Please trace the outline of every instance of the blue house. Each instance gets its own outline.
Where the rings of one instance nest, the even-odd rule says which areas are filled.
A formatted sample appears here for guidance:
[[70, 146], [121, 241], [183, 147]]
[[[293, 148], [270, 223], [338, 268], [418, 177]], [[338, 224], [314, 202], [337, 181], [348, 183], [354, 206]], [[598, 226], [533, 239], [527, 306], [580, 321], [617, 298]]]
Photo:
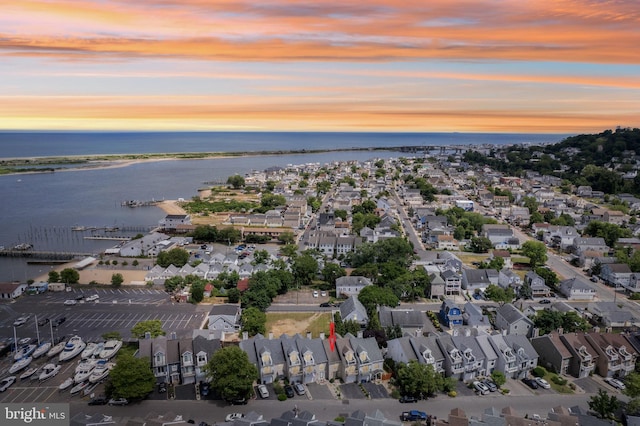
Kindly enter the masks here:
[[459, 326], [463, 325], [463, 318], [461, 310], [453, 301], [449, 299], [445, 299], [442, 304], [439, 312], [440, 322], [448, 327]]

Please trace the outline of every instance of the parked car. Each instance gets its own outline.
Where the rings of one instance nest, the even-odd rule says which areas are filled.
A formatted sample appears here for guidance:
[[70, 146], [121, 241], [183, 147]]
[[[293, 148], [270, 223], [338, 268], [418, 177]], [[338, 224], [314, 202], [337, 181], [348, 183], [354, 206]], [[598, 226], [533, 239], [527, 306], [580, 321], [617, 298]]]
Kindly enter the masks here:
[[539, 387], [536, 381], [532, 379], [528, 378], [524, 378], [523, 380], [522, 378], [523, 383], [524, 383], [532, 389], [538, 389]]
[[210, 383], [208, 382], [201, 382], [200, 385], [200, 392], [202, 396], [208, 396], [210, 392]]
[[64, 305], [70, 306], [78, 304], [77, 303], [77, 301], [73, 299], [68, 299], [64, 301]]
[[490, 392], [490, 389], [483, 383], [479, 381], [474, 381], [472, 385], [473, 385], [474, 389], [481, 394], [484, 395]]
[[538, 302], [541, 304], [549, 304], [552, 302], [548, 299], [543, 299]]
[[257, 387], [260, 397], [264, 399], [269, 397], [269, 392], [267, 388], [264, 384], [261, 384]]
[[615, 378], [608, 377], [603, 380], [608, 383], [612, 386], [617, 389], [623, 390], [626, 389], [626, 385], [620, 380]]
[[76, 302], [77, 301], [80, 301], [84, 299], [84, 295], [82, 294], [75, 297]]
[[332, 303], [328, 302], [324, 302], [319, 305], [321, 307], [333, 307], [334, 305]]
[[284, 391], [287, 398], [293, 398], [295, 395], [293, 387], [290, 385], [288, 384], [284, 386]]
[[62, 316], [64, 317], [60, 317], [54, 321], [52, 325], [55, 327], [59, 326], [60, 325], [66, 321], [66, 317]]
[[108, 401], [108, 405], [112, 406], [116, 405], [121, 406], [127, 405], [128, 404], [128, 400], [125, 398], [113, 398]]
[[598, 281], [598, 277], [594, 276], [593, 275], [590, 279], [590, 281], [594, 282], [595, 283], [599, 282]]
[[321, 293], [321, 297], [325, 297], [327, 296], [327, 292], [326, 291], [322, 291]]
[[50, 321], [50, 319], [48, 318], [43, 318], [38, 321], [38, 326], [43, 326], [49, 323]]
[[26, 323], [28, 321], [29, 317], [27, 316], [23, 316], [18, 318], [14, 321], [13, 326], [17, 327], [22, 325]]
[[551, 386], [550, 385], [545, 379], [538, 377], [537, 377], [534, 379], [538, 386], [541, 387], [545, 389], [550, 389]]
[[482, 381], [483, 384], [489, 388], [490, 392], [494, 392], [498, 390], [498, 387], [492, 380], [486, 379]]
[[241, 413], [230, 413], [225, 417], [225, 421], [228, 422], [233, 422], [234, 420], [243, 418], [245, 416]]
[[313, 297], [315, 298], [319, 297], [319, 294], [317, 290], [314, 290], [313, 293]]
[[400, 403], [416, 403], [418, 402], [418, 398], [414, 397], [415, 396], [403, 395], [399, 400]]
[[402, 421], [416, 421], [425, 420], [427, 419], [427, 415], [425, 412], [417, 410], [412, 410], [404, 412], [400, 416]]
[[88, 302], [94, 301], [99, 299], [99, 295], [98, 294], [94, 294], [89, 296], [84, 300]]
[[110, 401], [104, 396], [98, 396], [96, 397], [91, 399], [88, 403], [88, 405], [105, 405]]
[[306, 390], [303, 384], [299, 382], [298, 382], [294, 384], [294, 388], [297, 394], [300, 395], [304, 395], [306, 392]]
[[236, 399], [227, 400], [227, 402], [231, 405], [246, 405], [248, 401], [247, 400], [246, 398], [234, 398]]

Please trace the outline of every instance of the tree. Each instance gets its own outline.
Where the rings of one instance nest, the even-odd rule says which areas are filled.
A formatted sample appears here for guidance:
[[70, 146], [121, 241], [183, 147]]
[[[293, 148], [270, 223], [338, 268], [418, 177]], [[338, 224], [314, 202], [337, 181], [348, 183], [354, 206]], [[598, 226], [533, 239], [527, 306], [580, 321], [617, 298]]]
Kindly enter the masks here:
[[293, 244], [295, 241], [295, 236], [292, 232], [288, 231], [284, 231], [278, 235], [278, 241], [284, 244]]
[[163, 251], [159, 253], [157, 258], [156, 263], [162, 267], [165, 268], [172, 264], [177, 267], [182, 267], [188, 262], [189, 258], [189, 253], [185, 250], [181, 248], [174, 248], [167, 251]]
[[620, 403], [618, 399], [613, 395], [609, 395], [608, 392], [600, 388], [598, 391], [597, 395], [591, 396], [588, 402], [589, 409], [593, 411], [598, 414], [600, 418], [610, 418], [619, 407]]
[[316, 186], [316, 190], [318, 194], [323, 193], [327, 193], [331, 188], [331, 182], [324, 180], [322, 180], [317, 182]]
[[139, 399], [143, 398], [153, 391], [156, 382], [156, 378], [150, 366], [150, 361], [147, 357], [137, 358], [130, 354], [123, 353], [118, 359], [115, 365], [109, 375], [109, 393], [112, 397], [116, 397], [130, 399]]
[[133, 326], [131, 330], [131, 334], [133, 338], [140, 339], [145, 338], [146, 333], [150, 333], [150, 337], [153, 338], [167, 334], [162, 328], [162, 322], [159, 320], [145, 320], [147, 321], [142, 321]]
[[242, 325], [242, 331], [248, 332], [249, 336], [253, 336], [257, 334], [265, 334], [266, 328], [265, 329], [266, 321], [266, 314], [258, 309], [254, 307], [250, 307], [243, 310], [241, 319]]
[[270, 256], [267, 250], [255, 250], [253, 254], [254, 256], [254, 260], [255, 264], [266, 264]]
[[515, 298], [515, 292], [513, 288], [509, 287], [507, 289], [503, 289], [502, 287], [491, 284], [486, 288], [484, 293], [487, 299], [500, 303], [500, 304], [509, 303]]
[[364, 287], [357, 296], [358, 300], [363, 304], [370, 316], [375, 315], [376, 306], [388, 306], [393, 307], [397, 306], [399, 300], [390, 288], [384, 287], [379, 287], [374, 285], [370, 285]]
[[539, 329], [540, 336], [546, 334], [554, 330], [556, 330], [562, 326], [562, 313], [557, 311], [545, 310], [541, 310], [537, 312], [537, 313], [533, 320], [534, 320], [534, 326]]
[[232, 288], [227, 291], [227, 296], [229, 304], [230, 303], [237, 303], [240, 301], [241, 295], [240, 291], [236, 288]]
[[556, 288], [559, 282], [559, 278], [554, 271], [546, 267], [539, 267], [534, 270], [540, 277], [544, 279], [546, 285], [554, 289]]
[[204, 298], [204, 291], [205, 283], [201, 280], [199, 280], [191, 284], [191, 300], [196, 303], [197, 303], [201, 302]]
[[522, 244], [522, 248], [521, 250], [522, 254], [530, 259], [530, 265], [532, 269], [538, 266], [544, 265], [547, 260], [546, 247], [544, 243], [538, 241], [530, 240]]
[[48, 281], [49, 283], [53, 283], [60, 282], [60, 275], [57, 271], [53, 270], [48, 273]]
[[245, 180], [242, 176], [238, 175], [232, 175], [234, 176], [229, 176], [227, 180], [227, 184], [232, 186], [234, 189], [238, 189], [244, 186], [245, 184]]
[[253, 382], [259, 378], [258, 371], [255, 365], [250, 362], [247, 354], [237, 346], [228, 346], [216, 351], [211, 357], [204, 369], [207, 379], [210, 381], [212, 390], [226, 400], [231, 401], [237, 399], [250, 398], [253, 390]]
[[120, 273], [114, 273], [113, 275], [112, 273], [111, 282], [112, 286], [117, 287], [118, 287], [123, 284], [124, 280], [124, 278], [122, 274]]
[[310, 285], [312, 281], [315, 277], [318, 272], [318, 263], [316, 259], [308, 253], [303, 253], [303, 254], [295, 258], [291, 267], [293, 275], [296, 281], [302, 285]]
[[493, 246], [491, 240], [485, 237], [472, 237], [469, 244], [469, 248], [472, 252], [477, 253], [487, 253]]
[[503, 386], [506, 382], [506, 378], [505, 374], [501, 371], [497, 370], [495, 370], [491, 373], [491, 377], [495, 384], [499, 387]]
[[332, 286], [334, 286], [337, 279], [341, 277], [346, 276], [346, 272], [344, 268], [336, 264], [331, 262], [327, 262], [322, 270], [323, 279]]
[[281, 248], [280, 251], [281, 254], [286, 257], [291, 258], [295, 257], [297, 255], [297, 251], [298, 249], [296, 245], [292, 244], [287, 244]]
[[80, 276], [78, 271], [72, 268], [64, 268], [60, 273], [60, 281], [61, 281], [68, 284], [73, 284], [78, 283]]
[[432, 364], [422, 364], [412, 359], [409, 363], [401, 364], [396, 373], [396, 382], [401, 394], [411, 396], [418, 398], [423, 398], [435, 394], [442, 386], [442, 376], [436, 373]]
[[640, 398], [640, 373], [636, 372], [632, 372], [626, 376], [625, 380], [625, 384], [626, 388], [623, 391], [623, 393], [631, 398]]
[[530, 214], [534, 214], [534, 212], [537, 212], [538, 207], [538, 203], [535, 197], [524, 197], [522, 201], [524, 207], [528, 209]]
[[631, 229], [623, 228], [618, 225], [611, 223], [596, 221], [591, 221], [584, 230], [584, 234], [594, 237], [600, 237], [604, 239], [607, 246], [614, 247], [619, 238], [628, 237], [632, 236]]

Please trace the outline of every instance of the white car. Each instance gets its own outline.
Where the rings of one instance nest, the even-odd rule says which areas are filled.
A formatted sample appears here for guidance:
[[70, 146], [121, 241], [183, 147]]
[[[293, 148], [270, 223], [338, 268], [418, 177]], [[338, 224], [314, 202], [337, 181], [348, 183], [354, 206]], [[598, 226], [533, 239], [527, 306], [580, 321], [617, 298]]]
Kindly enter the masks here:
[[490, 392], [490, 389], [483, 383], [478, 381], [474, 381], [473, 384], [473, 386], [477, 392], [478, 391], [480, 394], [484, 395]]
[[95, 294], [88, 296], [85, 300], [89, 302], [92, 301], [98, 300], [99, 299], [99, 295]]
[[225, 421], [228, 422], [233, 422], [234, 420], [243, 418], [245, 416], [241, 413], [230, 413], [225, 417]]
[[18, 326], [20, 326], [24, 324], [28, 321], [29, 317], [27, 316], [23, 316], [18, 318], [14, 321], [13, 325], [17, 327]]
[[258, 384], [258, 391], [260, 395], [260, 397], [264, 399], [269, 397], [269, 392], [267, 388], [264, 384], [260, 384], [259, 386]]
[[536, 377], [535, 380], [539, 387], [541, 387], [545, 389], [550, 389], [551, 386], [550, 385], [545, 379], [538, 377]]
[[65, 299], [64, 305], [70, 306], [72, 305], [76, 305], [77, 303], [77, 301], [72, 299], [67, 299], [66, 301]]
[[313, 293], [313, 297], [316, 298], [320, 295], [319, 294], [318, 291], [314, 290]]
[[626, 389], [626, 385], [623, 382], [618, 379], [614, 378], [605, 378], [605, 382], [609, 383], [609, 384], [615, 388], [622, 390]]

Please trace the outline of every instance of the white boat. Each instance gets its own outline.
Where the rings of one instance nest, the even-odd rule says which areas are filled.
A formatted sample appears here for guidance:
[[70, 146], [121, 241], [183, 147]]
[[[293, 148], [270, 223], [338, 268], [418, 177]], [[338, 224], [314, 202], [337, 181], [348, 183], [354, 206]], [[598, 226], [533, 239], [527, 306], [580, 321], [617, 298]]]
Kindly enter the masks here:
[[82, 370], [91, 369], [93, 369], [99, 360], [98, 360], [94, 358], [88, 358], [90, 359], [85, 359], [80, 361], [76, 367], [75, 369], [75, 373], [77, 373]]
[[80, 354], [85, 348], [86, 344], [80, 337], [76, 335], [71, 338], [65, 345], [63, 350], [59, 356], [59, 361], [62, 362], [72, 359], [76, 356]]
[[20, 347], [14, 355], [14, 361], [17, 361], [21, 359], [29, 357], [34, 352], [38, 345], [34, 344], [29, 344], [21, 347]]
[[83, 390], [83, 395], [85, 396], [89, 396], [94, 390], [98, 385], [98, 383], [94, 383], [96, 384], [91, 384]]
[[34, 351], [32, 355], [33, 359], [38, 358], [43, 355], [48, 353], [48, 352], [51, 348], [51, 342], [44, 342], [39, 345]]
[[71, 394], [73, 395], [78, 393], [84, 389], [89, 385], [89, 381], [85, 381], [74, 386], [71, 390]]
[[86, 346], [84, 350], [82, 351], [81, 356], [82, 360], [90, 357], [93, 356], [95, 350], [98, 344], [91, 342], [86, 345]]
[[25, 370], [26, 371], [22, 373], [19, 378], [22, 380], [26, 379], [33, 375], [38, 369], [39, 368], [31, 367], [29, 369]]
[[109, 359], [113, 357], [119, 350], [122, 346], [122, 341], [118, 340], [108, 340], [105, 344], [104, 348], [98, 356], [102, 359]]
[[59, 388], [60, 391], [64, 390], [70, 387], [73, 383], [73, 378], [68, 378], [60, 384], [58, 388]]
[[98, 383], [103, 380], [109, 375], [110, 371], [113, 367], [113, 363], [102, 362], [101, 360], [96, 366], [91, 374], [89, 378], [89, 383]]
[[76, 368], [74, 377], [73, 378], [74, 383], [80, 383], [86, 381], [90, 376], [94, 370], [96, 364], [82, 363], [80, 368]]
[[44, 366], [40, 375], [39, 376], [39, 380], [42, 381], [46, 380], [57, 375], [61, 368], [61, 366], [50, 363]]
[[103, 351], [105, 346], [105, 342], [100, 342], [96, 344], [96, 347], [93, 354], [94, 357], [99, 357], [99, 354]]
[[32, 357], [28, 356], [17, 361], [11, 366], [9, 370], [9, 374], [13, 375], [15, 373], [27, 367], [32, 361]]
[[63, 351], [66, 344], [66, 342], [61, 342], [51, 347], [47, 354], [48, 357], [53, 357], [59, 354]]
[[32, 339], [31, 337], [27, 337], [20, 339], [18, 342], [18, 344], [22, 346], [30, 343]]

